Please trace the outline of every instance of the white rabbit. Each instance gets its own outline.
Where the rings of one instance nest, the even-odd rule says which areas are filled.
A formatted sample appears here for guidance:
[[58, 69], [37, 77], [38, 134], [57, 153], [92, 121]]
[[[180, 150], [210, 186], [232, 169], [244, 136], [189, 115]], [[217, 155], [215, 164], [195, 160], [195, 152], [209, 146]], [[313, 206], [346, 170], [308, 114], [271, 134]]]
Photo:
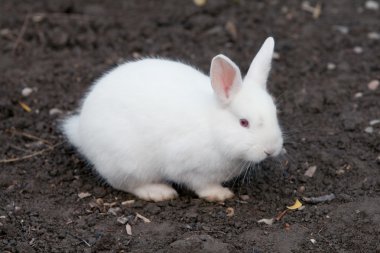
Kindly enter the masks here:
[[63, 131], [73, 145], [92, 163], [99, 174], [113, 187], [133, 194], [145, 200], [160, 201], [176, 198], [177, 192], [166, 182], [175, 182], [186, 186], [200, 197], [210, 201], [221, 201], [234, 196], [228, 188], [222, 187], [221, 183], [239, 175], [245, 162], [257, 163], [269, 156], [276, 156], [281, 152], [283, 143], [282, 133], [277, 120], [276, 108], [271, 97], [266, 91], [266, 83], [270, 68], [275, 41], [270, 37], [265, 42], [253, 61], [243, 82], [239, 68], [230, 59], [223, 55], [218, 55], [212, 59], [209, 77], [190, 66], [178, 62], [161, 59], [145, 59], [120, 65], [97, 80], [85, 98], [79, 113], [66, 119], [63, 124]]

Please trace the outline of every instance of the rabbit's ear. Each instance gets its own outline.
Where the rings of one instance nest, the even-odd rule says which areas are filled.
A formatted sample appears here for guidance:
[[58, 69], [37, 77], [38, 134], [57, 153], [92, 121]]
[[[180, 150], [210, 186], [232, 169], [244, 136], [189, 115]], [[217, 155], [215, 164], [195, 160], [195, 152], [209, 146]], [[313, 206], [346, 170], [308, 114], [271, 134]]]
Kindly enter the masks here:
[[221, 54], [216, 56], [212, 59], [210, 71], [211, 84], [214, 91], [218, 97], [223, 103], [228, 104], [236, 93], [240, 90], [242, 83], [242, 79], [240, 71], [237, 65], [233, 62], [227, 57]]
[[251, 64], [247, 74], [244, 81], [248, 85], [259, 85], [265, 89], [266, 89], [266, 84], [270, 69], [274, 50], [274, 40], [272, 37], [268, 37], [265, 41], [257, 54], [253, 60]]

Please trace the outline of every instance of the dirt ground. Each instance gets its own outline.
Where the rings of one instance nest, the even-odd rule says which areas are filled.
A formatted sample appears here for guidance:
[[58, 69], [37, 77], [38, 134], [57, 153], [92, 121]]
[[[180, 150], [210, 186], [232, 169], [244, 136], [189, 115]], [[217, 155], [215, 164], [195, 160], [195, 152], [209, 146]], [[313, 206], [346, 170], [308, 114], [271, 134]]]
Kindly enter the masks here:
[[[269, 252], [380, 252], [380, 123], [380, 91], [375, 80], [380, 80], [380, 11], [372, 1], [310, 1], [308, 5], [295, 0], [284, 1], [210, 0], [203, 6], [196, 6], [192, 0], [170, 1], [99, 1], [22, 1], [1, 0], [0, 6], [0, 252], [9, 252]], [[181, 197], [175, 200], [159, 203], [148, 203], [103, 184], [87, 164], [63, 138], [58, 128], [59, 120], [77, 107], [81, 98], [93, 81], [105, 71], [126, 60], [151, 55], [180, 59], [208, 72], [210, 60], [215, 54], [224, 53], [238, 63], [244, 73], [257, 50], [266, 37], [273, 35], [276, 40], [276, 55], [269, 83], [269, 89], [277, 99], [281, 123], [286, 134], [287, 158], [283, 161], [267, 161], [251, 169], [248, 175], [228, 183], [237, 196], [223, 203], [206, 203], [184, 189], [180, 189]], [[321, 196], [333, 193], [336, 197], [333, 201], [306, 205], [303, 210], [291, 211], [272, 225], [257, 223], [260, 219], [274, 217], [293, 204], [296, 198]], [[317, 169], [312, 177], [305, 176], [305, 172], [315, 165]], [[149, 219], [149, 224], [137, 217], [137, 213]], [[133, 235], [127, 235], [126, 224], [130, 226]], [[234, 215], [228, 215], [227, 208], [233, 208]]]

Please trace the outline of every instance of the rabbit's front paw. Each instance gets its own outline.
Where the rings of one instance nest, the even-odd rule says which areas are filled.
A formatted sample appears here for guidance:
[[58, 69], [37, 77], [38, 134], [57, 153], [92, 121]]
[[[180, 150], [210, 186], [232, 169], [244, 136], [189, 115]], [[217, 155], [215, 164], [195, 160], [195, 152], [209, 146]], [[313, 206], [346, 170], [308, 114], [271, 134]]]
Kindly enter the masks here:
[[201, 189], [196, 191], [196, 192], [199, 197], [211, 202], [221, 202], [225, 200], [233, 197], [234, 195], [229, 189], [220, 185], [210, 185]]
[[157, 202], [176, 198], [178, 195], [176, 191], [170, 186], [166, 184], [147, 184], [138, 187], [131, 192], [136, 195], [138, 197], [144, 200]]

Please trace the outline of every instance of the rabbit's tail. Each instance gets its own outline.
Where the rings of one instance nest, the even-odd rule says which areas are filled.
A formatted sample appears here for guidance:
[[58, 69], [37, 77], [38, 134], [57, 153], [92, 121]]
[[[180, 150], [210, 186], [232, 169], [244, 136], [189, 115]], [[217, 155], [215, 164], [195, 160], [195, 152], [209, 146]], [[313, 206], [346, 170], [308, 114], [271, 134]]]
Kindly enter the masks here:
[[68, 118], [63, 122], [62, 127], [63, 131], [65, 135], [68, 139], [74, 146], [78, 148], [80, 145], [79, 126], [79, 115], [73, 115]]

